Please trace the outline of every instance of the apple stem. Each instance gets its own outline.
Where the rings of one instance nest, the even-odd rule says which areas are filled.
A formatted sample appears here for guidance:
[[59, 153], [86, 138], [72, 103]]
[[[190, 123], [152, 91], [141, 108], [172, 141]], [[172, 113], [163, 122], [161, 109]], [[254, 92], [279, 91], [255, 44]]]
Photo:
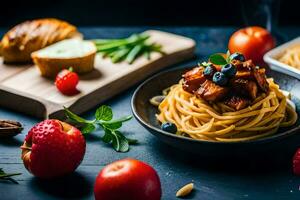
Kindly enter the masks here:
[[22, 145], [20, 148], [23, 150], [30, 150], [31, 152], [32, 148], [30, 147]]

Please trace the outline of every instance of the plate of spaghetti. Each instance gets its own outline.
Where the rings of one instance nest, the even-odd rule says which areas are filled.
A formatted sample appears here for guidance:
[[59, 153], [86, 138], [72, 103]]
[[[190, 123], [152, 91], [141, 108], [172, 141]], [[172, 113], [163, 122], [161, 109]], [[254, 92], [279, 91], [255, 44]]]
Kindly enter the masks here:
[[283, 142], [284, 139], [300, 131], [297, 106], [298, 107], [300, 100], [290, 92], [295, 85], [300, 85], [300, 81], [288, 75], [273, 71], [266, 75], [266, 69], [256, 66], [251, 60], [247, 60], [240, 54], [213, 54], [208, 61], [204, 62], [193, 68], [168, 71], [157, 75], [145, 81], [135, 92], [132, 99], [132, 110], [137, 120], [152, 133], [164, 141], [174, 146], [193, 151], [209, 147], [235, 145], [241, 145], [265, 144], [271, 141]]

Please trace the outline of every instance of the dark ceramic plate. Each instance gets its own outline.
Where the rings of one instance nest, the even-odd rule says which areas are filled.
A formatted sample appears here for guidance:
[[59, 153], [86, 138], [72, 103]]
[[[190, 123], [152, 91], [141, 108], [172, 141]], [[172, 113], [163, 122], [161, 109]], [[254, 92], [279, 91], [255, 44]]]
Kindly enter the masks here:
[[[170, 145], [183, 150], [200, 154], [206, 156], [233, 155], [237, 155], [253, 153], [257, 153], [280, 151], [291, 149], [292, 150], [298, 146], [300, 146], [300, 122], [299, 118], [294, 126], [283, 129], [279, 129], [277, 133], [271, 136], [253, 141], [233, 142], [221, 142], [196, 140], [186, 137], [175, 135], [161, 130], [160, 125], [156, 119], [155, 114], [158, 113], [157, 108], [149, 103], [149, 99], [154, 96], [160, 95], [162, 90], [179, 81], [182, 74], [188, 69], [178, 69], [160, 73], [143, 82], [135, 91], [131, 102], [132, 110], [135, 117], [142, 125], [160, 140]], [[283, 89], [291, 92], [293, 97], [291, 98], [298, 108], [297, 111], [298, 115], [300, 116], [299, 107], [300, 109], [300, 102], [299, 98], [300, 94], [300, 81], [297, 79], [287, 75], [275, 71], [269, 73], [267, 77], [273, 77], [276, 82]]]

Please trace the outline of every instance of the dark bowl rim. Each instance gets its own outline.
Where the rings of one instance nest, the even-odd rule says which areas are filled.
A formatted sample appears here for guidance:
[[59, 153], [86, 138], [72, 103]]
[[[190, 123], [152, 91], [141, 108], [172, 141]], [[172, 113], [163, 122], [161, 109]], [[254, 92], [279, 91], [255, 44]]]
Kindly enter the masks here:
[[[224, 142], [220, 141], [216, 141], [198, 140], [174, 134], [164, 131], [146, 122], [140, 117], [136, 108], [135, 103], [137, 96], [138, 93], [141, 92], [141, 88], [150, 82], [154, 79], [165, 74], [172, 72], [179, 71], [183, 71], [191, 68], [193, 67], [186, 67], [182, 68], [179, 68], [166, 70], [155, 74], [144, 81], [136, 88], [132, 96], [131, 101], [131, 109], [134, 116], [140, 124], [149, 129], [165, 136], [189, 142], [199, 143], [199, 144], [203, 143], [212, 144], [220, 144], [224, 145], [229, 144], [248, 144], [265, 143], [270, 142], [274, 140], [278, 140], [295, 134], [299, 129], [300, 131], [300, 125], [297, 126], [291, 129], [285, 131], [279, 134], [275, 134], [270, 136], [254, 140], [236, 141]], [[286, 74], [285, 75], [293, 78], [294, 79], [298, 79]], [[150, 132], [152, 135], [151, 131]]]

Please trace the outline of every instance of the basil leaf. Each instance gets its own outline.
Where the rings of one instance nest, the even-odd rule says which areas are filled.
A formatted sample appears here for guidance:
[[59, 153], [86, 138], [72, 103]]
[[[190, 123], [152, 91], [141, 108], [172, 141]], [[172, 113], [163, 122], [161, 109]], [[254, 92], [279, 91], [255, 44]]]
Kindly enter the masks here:
[[227, 62], [225, 58], [220, 54], [214, 54], [210, 56], [209, 59], [210, 62], [217, 65], [223, 65], [227, 64]]
[[112, 134], [112, 144], [114, 149], [119, 152], [127, 152], [129, 149], [129, 144], [127, 139], [121, 132], [117, 131], [113, 131], [111, 132]]
[[112, 110], [109, 106], [103, 105], [99, 107], [96, 111], [95, 116], [97, 120], [109, 121], [110, 120], [113, 118], [113, 114]]
[[81, 131], [83, 134], [87, 134], [93, 132], [95, 129], [96, 128], [94, 124], [90, 123], [88, 124], [86, 124], [82, 129], [81, 127]]
[[74, 122], [85, 123], [91, 123], [91, 121], [87, 120], [84, 119], [73, 113], [68, 109], [65, 107], [64, 108], [65, 114], [67, 117], [68, 118], [71, 120], [76, 121]]

